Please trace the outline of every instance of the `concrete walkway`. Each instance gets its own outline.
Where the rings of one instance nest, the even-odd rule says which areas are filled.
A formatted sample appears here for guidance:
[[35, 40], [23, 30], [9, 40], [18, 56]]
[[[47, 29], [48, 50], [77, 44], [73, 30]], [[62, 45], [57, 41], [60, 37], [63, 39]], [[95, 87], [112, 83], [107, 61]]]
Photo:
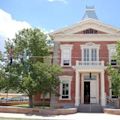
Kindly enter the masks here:
[[36, 120], [64, 120], [62, 119], [67, 120], [120, 120], [120, 116], [116, 115], [113, 115], [101, 113], [96, 114], [90, 113], [79, 113], [67, 115], [51, 116], [43, 116], [31, 115], [21, 114], [5, 113], [0, 113], [0, 120], [2, 120], [2, 118], [13, 118], [11, 119], [16, 120], [18, 119], [12, 119], [14, 118], [20, 118], [20, 120], [24, 120], [28, 119], [31, 120], [29, 119]]

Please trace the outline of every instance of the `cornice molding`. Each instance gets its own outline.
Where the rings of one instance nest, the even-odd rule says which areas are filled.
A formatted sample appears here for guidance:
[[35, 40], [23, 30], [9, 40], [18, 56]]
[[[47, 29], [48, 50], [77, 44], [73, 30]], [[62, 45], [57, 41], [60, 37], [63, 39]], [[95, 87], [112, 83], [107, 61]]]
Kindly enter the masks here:
[[99, 49], [100, 48], [100, 44], [96, 44], [91, 42], [88, 42], [82, 45], [79, 46], [83, 49], [86, 48], [95, 48]]
[[79, 41], [77, 42], [82, 41], [83, 43], [83, 41], [87, 42], [88, 41], [119, 41], [120, 39], [120, 34], [83, 34], [85, 35], [81, 34], [61, 34], [57, 35], [55, 38], [54, 36], [54, 41], [67, 42], [75, 42]]

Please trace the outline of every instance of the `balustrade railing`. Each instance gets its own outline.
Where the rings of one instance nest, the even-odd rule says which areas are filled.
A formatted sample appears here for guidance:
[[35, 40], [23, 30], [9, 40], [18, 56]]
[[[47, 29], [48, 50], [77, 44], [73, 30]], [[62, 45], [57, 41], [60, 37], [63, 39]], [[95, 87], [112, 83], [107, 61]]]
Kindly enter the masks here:
[[76, 65], [79, 66], [104, 66], [104, 61], [76, 61]]

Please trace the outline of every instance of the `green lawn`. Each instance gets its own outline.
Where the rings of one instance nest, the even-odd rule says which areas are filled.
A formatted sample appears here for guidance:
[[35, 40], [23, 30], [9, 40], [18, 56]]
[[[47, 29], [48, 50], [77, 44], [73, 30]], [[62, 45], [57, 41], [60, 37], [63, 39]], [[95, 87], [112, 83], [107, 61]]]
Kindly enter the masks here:
[[[21, 104], [17, 105], [11, 105], [17, 107], [29, 108], [29, 104]], [[34, 106], [34, 108], [45, 109], [51, 108], [48, 106]]]
[[29, 104], [21, 104], [17, 105], [12, 105], [16, 107], [21, 107], [28, 108], [29, 106]]

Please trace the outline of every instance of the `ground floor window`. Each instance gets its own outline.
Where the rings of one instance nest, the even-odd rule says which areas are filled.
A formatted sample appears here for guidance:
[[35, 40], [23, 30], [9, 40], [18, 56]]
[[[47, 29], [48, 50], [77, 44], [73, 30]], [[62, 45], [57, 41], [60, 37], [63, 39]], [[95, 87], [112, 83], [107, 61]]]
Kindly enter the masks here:
[[72, 76], [60, 76], [60, 100], [70, 100], [71, 98], [71, 84]]
[[62, 99], [67, 98], [69, 98], [69, 83], [62, 83]]

